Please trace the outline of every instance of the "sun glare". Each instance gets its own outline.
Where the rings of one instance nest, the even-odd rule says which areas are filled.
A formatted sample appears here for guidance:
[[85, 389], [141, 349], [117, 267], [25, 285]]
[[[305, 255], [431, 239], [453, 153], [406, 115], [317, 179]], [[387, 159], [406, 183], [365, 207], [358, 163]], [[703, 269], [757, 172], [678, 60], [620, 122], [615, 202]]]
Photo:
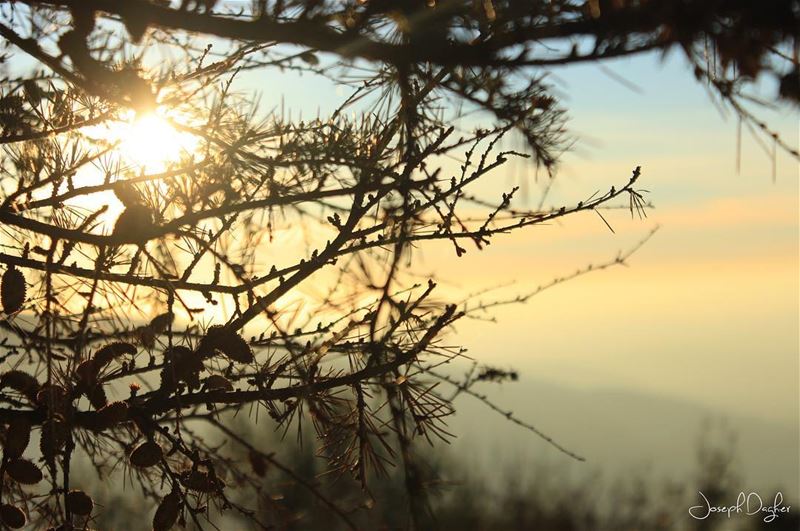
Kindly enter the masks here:
[[[179, 130], [174, 127], [163, 110], [159, 109], [153, 112], [138, 114], [130, 110], [122, 119], [106, 122], [100, 125], [87, 127], [83, 131], [89, 138], [100, 139], [115, 145], [114, 155], [125, 168], [124, 174], [158, 174], [168, 169], [172, 164], [180, 162], [184, 157], [191, 157], [198, 151], [199, 137]], [[107, 208], [98, 219], [105, 227], [106, 231], [110, 231], [124, 207], [112, 192], [107, 191], [87, 196], [80, 196], [68, 200], [69, 205], [91, 209], [95, 209], [99, 203]], [[94, 186], [104, 183], [108, 177], [105, 171], [98, 166], [87, 165], [79, 171], [72, 181], [73, 186]], [[42, 199], [49, 191], [42, 189]], [[65, 182], [63, 191], [67, 190]]]
[[140, 115], [131, 112], [127, 121], [119, 122], [112, 125], [109, 136], [114, 140], [119, 142], [118, 151], [127, 163], [141, 167], [145, 171], [152, 172], [163, 171], [169, 163], [178, 161], [183, 156], [194, 151], [198, 143], [198, 138], [190, 134], [179, 131], [166, 120], [158, 111]]

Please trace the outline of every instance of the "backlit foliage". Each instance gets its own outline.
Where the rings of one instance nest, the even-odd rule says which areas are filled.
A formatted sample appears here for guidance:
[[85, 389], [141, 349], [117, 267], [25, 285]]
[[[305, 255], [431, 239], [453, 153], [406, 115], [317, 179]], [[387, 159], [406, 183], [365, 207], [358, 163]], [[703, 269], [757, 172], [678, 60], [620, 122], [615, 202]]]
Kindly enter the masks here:
[[[415, 461], [415, 448], [449, 436], [445, 425], [455, 394], [470, 393], [565, 452], [556, 442], [471, 390], [474, 382], [516, 380], [516, 371], [478, 366], [459, 380], [438, 367], [464, 354], [448, 331], [455, 322], [502, 304], [524, 302], [539, 291], [485, 304], [446, 300], [437, 294], [435, 280], [414, 276], [414, 250], [440, 240], [463, 260], [508, 233], [581, 212], [622, 205], [641, 216], [649, 205], [637, 185], [642, 170], [559, 209], [529, 209], [515, 203], [516, 188], [494, 195], [476, 185], [502, 172], [509, 158], [527, 158], [551, 178], [560, 154], [571, 145], [564, 109], [547, 81], [546, 68], [658, 50], [684, 53], [709, 91], [776, 147], [791, 150], [748, 110], [745, 88], [758, 75], [773, 77], [783, 98], [797, 103], [797, 2], [610, 0], [418, 0], [198, 2], [84, 0], [0, 1], [3, 79], [0, 83], [0, 255], [3, 305], [0, 391], [3, 452], [0, 518], [7, 527], [93, 528], [105, 492], [83, 492], [88, 472], [74, 464], [84, 458], [101, 478], [124, 478], [150, 506], [153, 529], [168, 529], [179, 523], [205, 529], [232, 510], [262, 527], [282, 522], [263, 522], [239, 491], [258, 492], [259, 478], [272, 469], [315, 494], [341, 524], [354, 529], [352, 514], [370, 503], [328, 499], [258, 443], [229, 428], [233, 416], [289, 433], [310, 422], [333, 477], [344, 473], [360, 483], [364, 500], [370, 499], [370, 481], [394, 465], [403, 471], [410, 525], [430, 529], [424, 472]], [[300, 118], [273, 102], [259, 104], [254, 94], [299, 73], [339, 86], [337, 108], [316, 115], [317, 102], [309, 101]], [[499, 149], [501, 138], [514, 135], [523, 141], [519, 152]], [[575, 275], [624, 262], [626, 254]], [[249, 464], [228, 457], [249, 454]]]

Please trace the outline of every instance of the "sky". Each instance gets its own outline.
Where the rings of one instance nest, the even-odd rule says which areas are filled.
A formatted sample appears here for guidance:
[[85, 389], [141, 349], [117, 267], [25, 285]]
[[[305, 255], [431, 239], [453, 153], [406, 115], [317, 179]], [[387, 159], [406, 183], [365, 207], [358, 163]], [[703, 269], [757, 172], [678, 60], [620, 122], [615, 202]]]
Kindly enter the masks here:
[[[606, 68], [639, 86], [631, 91], [596, 66], [573, 67], [552, 72], [571, 114], [570, 129], [580, 141], [564, 158], [546, 205], [575, 202], [597, 190], [624, 183], [635, 166], [642, 165], [640, 184], [655, 207], [645, 220], [632, 220], [625, 210], [606, 214], [616, 233], [611, 233], [595, 215], [573, 216], [555, 225], [527, 229], [497, 239], [484, 251], [455, 260], [449, 247], [423, 251], [421, 261], [432, 271], [448, 271], [447, 279], [467, 293], [485, 286], [509, 286], [497, 294], [524, 292], [590, 263], [602, 263], [635, 244], [655, 226], [661, 228], [624, 266], [593, 273], [546, 291], [526, 304], [495, 310], [496, 322], [472, 322], [459, 328], [457, 337], [476, 361], [520, 370], [519, 388], [485, 389], [503, 407], [511, 409], [562, 443], [587, 455], [591, 463], [616, 470], [655, 463], [689, 484], [697, 441], [709, 419], [729, 421], [738, 441], [746, 488], [791, 484], [790, 492], [800, 493], [798, 459], [800, 452], [800, 308], [798, 215], [800, 166], [789, 155], [778, 153], [774, 180], [771, 158], [745, 130], [741, 140], [741, 165], [737, 172], [737, 128], [735, 116], [723, 116], [680, 58], [651, 55], [605, 63]], [[528, 434], [503, 426], [504, 419], [475, 421], [468, 413], [455, 420], [454, 431], [472, 441], [485, 440], [490, 464], [503, 455], [554, 457]], [[792, 146], [798, 146], [800, 115], [797, 108], [760, 109], [759, 115]], [[496, 179], [498, 191], [527, 178], [529, 205], [537, 204], [547, 180], [533, 181], [533, 171], [523, 165]], [[762, 82], [755, 91], [771, 100], [774, 88]], [[469, 443], [457, 446], [469, 453]]]
[[[727, 414], [749, 417], [798, 433], [800, 398], [798, 192], [799, 162], [778, 151], [774, 177], [772, 159], [746, 131], [742, 136], [740, 166], [737, 172], [737, 124], [734, 116], [723, 116], [677, 54], [662, 61], [655, 53], [604, 63], [613, 75], [593, 64], [553, 70], [550, 77], [570, 112], [569, 128], [578, 140], [575, 149], [564, 156], [546, 205], [574, 204], [597, 191], [624, 184], [636, 166], [642, 166], [640, 185], [655, 206], [646, 220], [632, 219], [624, 209], [606, 214], [616, 233], [612, 233], [596, 215], [580, 214], [553, 225], [532, 227], [496, 238], [488, 249], [456, 258], [450, 245], [426, 244], [417, 255], [419, 271], [446, 272], [445, 290], [457, 295], [499, 285], [498, 296], [535, 290], [536, 286], [590, 264], [604, 262], [637, 243], [656, 225], [661, 229], [624, 266], [596, 272], [544, 292], [525, 305], [504, 307], [494, 312], [496, 323], [471, 321], [458, 327], [454, 337], [477, 362], [519, 369], [522, 384], [539, 381], [585, 393], [594, 391], [632, 393], [698, 404]], [[307, 78], [270, 72], [244, 78], [242, 88], [259, 92], [264, 108], [284, 106], [309, 116], [329, 112], [347, 93]], [[484, 190], [497, 196], [515, 184], [525, 184], [521, 200], [535, 207], [548, 180], [523, 162], [488, 176]], [[776, 109], [759, 109], [758, 114], [791, 145], [798, 146], [800, 111], [782, 105]], [[775, 88], [764, 82], [755, 90], [771, 100]], [[529, 385], [531, 402], [537, 401], [536, 388]], [[613, 78], [622, 76], [635, 90]]]
[[[796, 425], [800, 400], [798, 354], [798, 161], [779, 151], [774, 179], [771, 159], [746, 132], [742, 136], [741, 169], [737, 172], [735, 116], [722, 116], [677, 52], [664, 59], [654, 53], [604, 63], [605, 70], [593, 64], [553, 69], [550, 77], [569, 111], [571, 132], [578, 138], [576, 148], [564, 156], [547, 204], [574, 203], [599, 189], [624, 184], [634, 167], [642, 166], [641, 186], [656, 207], [645, 221], [631, 220], [624, 211], [607, 213], [616, 233], [612, 234], [595, 215], [578, 215], [552, 226], [531, 228], [497, 240], [488, 250], [456, 260], [449, 246], [428, 246], [419, 253], [421, 269], [448, 271], [448, 282], [467, 291], [514, 282], [514, 290], [523, 290], [593, 262], [602, 262], [641, 239], [654, 225], [661, 230], [630, 261], [630, 267], [596, 273], [543, 294], [528, 305], [497, 311], [498, 324], [478, 323], [459, 331], [459, 337], [480, 361], [518, 366], [567, 385], [633, 388], [675, 396]], [[245, 78], [242, 88], [260, 94], [263, 109], [285, 106], [309, 117], [332, 110], [347, 93], [307, 77], [272, 71]], [[522, 163], [487, 177], [487, 190], [497, 195], [520, 183], [529, 206], [536, 206], [547, 180]], [[782, 107], [757, 111], [790, 145], [798, 146], [799, 109]], [[776, 87], [761, 82], [755, 92], [772, 100]], [[506, 338], [502, 350], [492, 349], [497, 332]]]
[[[587, 455], [593, 466], [628, 467], [635, 463], [654, 463], [690, 479], [696, 446], [708, 420], [728, 419], [740, 442], [740, 458], [750, 486], [791, 485], [789, 496], [799, 495], [800, 413], [800, 323], [798, 161], [778, 151], [773, 176], [773, 157], [744, 128], [737, 168], [737, 119], [716, 107], [681, 56], [650, 55], [554, 70], [549, 77], [570, 113], [569, 131], [577, 138], [576, 148], [564, 155], [554, 183], [522, 161], [487, 176], [480, 190], [494, 198], [515, 185], [523, 186], [519, 199], [530, 208], [538, 205], [545, 187], [552, 184], [545, 205], [573, 204], [598, 191], [625, 184], [635, 166], [643, 168], [639, 183], [654, 206], [646, 220], [633, 219], [625, 209], [605, 213], [614, 233], [594, 214], [578, 214], [553, 225], [532, 227], [495, 238], [487, 249], [456, 258], [450, 243], [422, 245], [416, 255], [418, 270], [439, 276], [442, 291], [455, 297], [498, 285], [495, 298], [523, 293], [587, 265], [605, 262], [637, 243], [658, 225], [659, 231], [621, 267], [595, 272], [543, 292], [524, 305], [508, 306], [493, 311], [494, 322], [470, 321], [458, 325], [451, 342], [466, 346], [476, 362], [519, 370], [520, 382], [486, 392], [557, 440]], [[544, 445], [501, 418], [473, 414], [477, 405], [457, 403], [453, 431], [463, 439], [454, 445], [468, 454], [483, 446], [487, 466], [494, 467], [498, 455], [553, 456]], [[325, 114], [346, 94], [308, 78], [281, 77], [281, 82], [253, 81], [264, 102]], [[791, 146], [798, 146], [800, 113], [796, 107], [759, 108], [756, 113]], [[752, 88], [752, 93], [773, 101], [775, 86], [763, 81]]]
[[[549, 379], [577, 385], [635, 388], [692, 399], [723, 408], [797, 424], [798, 413], [798, 162], [779, 154], [774, 182], [771, 160], [746, 132], [742, 139], [741, 171], [736, 172], [736, 120], [722, 117], [678, 57], [662, 65], [655, 56], [608, 63], [609, 69], [641, 86], [641, 94], [627, 89], [595, 67], [582, 67], [556, 72], [568, 98], [572, 128], [583, 141], [577, 153], [567, 155], [556, 182], [556, 197], [567, 197], [625, 181], [634, 166], [642, 165], [641, 185], [655, 206], [647, 221], [631, 221], [626, 211], [614, 212], [609, 219], [618, 233], [611, 235], [600, 220], [587, 214], [581, 219], [569, 219], [559, 226], [536, 228], [496, 242], [474, 265], [478, 277], [493, 262], [491, 282], [516, 281], [514, 288], [540, 283], [591, 262], [603, 261], [642, 237], [651, 226], [660, 225], [660, 230], [630, 261], [630, 267], [597, 273], [546, 293], [526, 307], [506, 310], [495, 327], [509, 339], [501, 354], [481, 354], [548, 374]], [[784, 108], [761, 114], [792, 146], [798, 144], [798, 111]], [[474, 331], [476, 356], [484, 351], [487, 334], [473, 327], [463, 333], [466, 340]]]
[[[512, 283], [510, 291], [523, 291], [592, 263], [603, 262], [635, 244], [657, 225], [661, 230], [629, 260], [629, 267], [595, 273], [550, 290], [525, 305], [497, 310], [495, 323], [473, 322], [458, 331], [458, 339], [479, 362], [511, 366], [549, 381], [581, 388], [629, 389], [683, 399], [796, 427], [800, 402], [798, 348], [798, 161], [778, 151], [774, 179], [772, 159], [744, 128], [741, 140], [740, 167], [737, 172], [737, 122], [734, 115], [721, 113], [680, 55], [645, 55], [597, 64], [554, 69], [549, 77], [570, 113], [569, 131], [578, 139], [575, 149], [565, 154], [546, 204], [574, 203], [599, 190], [624, 184], [636, 166], [642, 166], [641, 186], [654, 206], [646, 220], [632, 220], [624, 209], [605, 214], [617, 232], [613, 233], [593, 214], [572, 216], [558, 224], [534, 227], [496, 238], [490, 248], [456, 259], [450, 245], [425, 245], [417, 255], [420, 271], [447, 271], [445, 284], [457, 294]], [[346, 93], [307, 77], [289, 77], [278, 72], [248, 79], [245, 85], [259, 92], [264, 108], [283, 106], [311, 117], [320, 109], [323, 115], [344, 99]], [[547, 179], [522, 162], [488, 176], [482, 190], [495, 196], [520, 183], [527, 206], [537, 206]], [[799, 109], [782, 105], [756, 111], [790, 146], [798, 146]], [[751, 92], [772, 101], [776, 87], [761, 81]]]
[[[624, 184], [636, 166], [642, 166], [640, 184], [655, 207], [646, 220], [632, 220], [625, 209], [605, 214], [616, 232], [612, 234], [597, 216], [582, 213], [550, 226], [538, 226], [496, 238], [490, 247], [457, 260], [450, 245], [425, 245], [417, 255], [421, 271], [446, 272], [444, 285], [461, 294], [513, 283], [504, 293], [529, 289], [591, 263], [604, 262], [636, 243], [657, 225], [661, 229], [629, 262], [629, 267], [598, 272], [545, 292], [525, 306], [507, 307], [494, 313], [498, 323], [471, 323], [458, 331], [458, 339], [479, 362], [518, 367], [522, 372], [580, 388], [632, 389], [692, 401], [797, 427], [799, 395], [798, 325], [798, 161], [778, 151], [774, 180], [772, 160], [745, 128], [741, 138], [740, 168], [737, 172], [737, 125], [735, 116], [722, 114], [680, 56], [650, 54], [596, 65], [585, 65], [552, 70], [550, 78], [570, 113], [569, 131], [578, 139], [574, 150], [565, 154], [545, 205], [572, 204], [599, 190]], [[311, 114], [333, 108], [345, 95], [310, 78], [283, 77], [281, 84], [251, 80], [266, 106], [272, 101]], [[487, 176], [482, 191], [498, 196], [515, 184], [522, 184], [526, 205], [536, 207], [548, 179], [523, 162]], [[756, 111], [791, 146], [798, 146], [799, 109], [784, 106]], [[764, 81], [753, 88], [755, 94], [773, 100], [775, 87]], [[635, 91], [615, 78], [624, 77]]]

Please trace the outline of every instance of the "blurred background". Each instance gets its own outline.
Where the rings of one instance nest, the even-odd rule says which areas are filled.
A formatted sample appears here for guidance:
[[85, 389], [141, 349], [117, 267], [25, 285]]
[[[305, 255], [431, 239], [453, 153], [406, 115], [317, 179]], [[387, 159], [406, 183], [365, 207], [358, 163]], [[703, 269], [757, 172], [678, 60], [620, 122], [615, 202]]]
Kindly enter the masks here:
[[[624, 183], [637, 165], [642, 167], [641, 185], [653, 206], [645, 220], [633, 219], [626, 209], [604, 213], [614, 233], [593, 213], [572, 216], [560, 224], [535, 227], [497, 238], [493, 245], [457, 259], [450, 245], [422, 245], [417, 255], [419, 271], [441, 277], [443, 288], [456, 297], [495, 287], [485, 300], [524, 292], [590, 264], [604, 262], [638, 243], [655, 225], [661, 228], [624, 266], [594, 273], [545, 291], [526, 304], [493, 309], [494, 322], [471, 321], [454, 335], [477, 362], [518, 370], [519, 382], [484, 387], [496, 401], [587, 458], [586, 469], [598, 466], [621, 473], [643, 465], [688, 481], [698, 440], [708, 431], [726, 431], [735, 436], [744, 489], [782, 487], [797, 497], [800, 405], [798, 246], [798, 162], [754, 137], [745, 126], [740, 133], [736, 117], [717, 107], [681, 57], [650, 54], [630, 59], [552, 70], [549, 79], [559, 89], [571, 116], [569, 127], [577, 141], [552, 180], [522, 159], [489, 176], [483, 186], [496, 197], [516, 184], [522, 187], [520, 198], [528, 206], [559, 206]], [[499, 460], [556, 458], [552, 449], [465, 396], [458, 399], [453, 446], [463, 455], [495, 470]], [[265, 90], [263, 79], [250, 81], [265, 103], [279, 100], [288, 109], [303, 109], [303, 102], [317, 101], [322, 114], [340, 102], [342, 92], [309, 78], [286, 76], [286, 83]], [[755, 111], [792, 146], [797, 146], [800, 123], [798, 108], [759, 106]], [[776, 88], [762, 82], [753, 89], [769, 101]], [[513, 139], [502, 148], [517, 148]]]
[[[549, 207], [576, 202], [613, 184], [622, 185], [636, 166], [642, 166], [641, 187], [649, 190], [648, 219], [633, 218], [625, 208], [604, 214], [614, 233], [595, 214], [572, 216], [559, 225], [539, 226], [496, 239], [490, 247], [457, 260], [450, 245], [423, 245], [416, 253], [418, 271], [440, 277], [442, 291], [455, 299], [490, 288], [486, 301], [527, 292], [585, 266], [604, 262], [638, 243], [656, 225], [661, 229], [621, 267], [595, 272], [546, 290], [523, 305], [505, 306], [456, 330], [452, 342], [467, 347], [471, 361], [517, 371], [519, 380], [502, 384], [482, 383], [478, 389], [503, 411], [510, 411], [587, 460], [576, 462], [471, 396], [458, 396], [449, 445], [417, 446], [437, 480], [432, 504], [441, 529], [511, 530], [690, 529], [798, 529], [800, 482], [800, 405], [798, 249], [798, 163], [740, 128], [735, 117], [717, 108], [680, 57], [654, 55], [552, 71], [549, 79], [561, 92], [571, 117], [570, 128], [577, 140], [552, 180], [522, 159], [487, 178], [484, 193], [497, 195], [517, 184], [523, 188], [519, 199], [528, 206]], [[286, 108], [324, 115], [344, 99], [345, 91], [325, 82], [283, 72], [279, 84], [243, 73], [240, 88], [259, 93], [265, 109]], [[333, 524], [325, 508], [268, 472], [262, 511], [276, 517], [291, 506], [300, 514], [295, 529], [328, 529]], [[780, 493], [790, 512], [766, 523], [763, 513], [691, 519], [688, 508], [702, 503], [701, 492], [715, 505], [734, 505], [739, 493], [758, 493], [766, 507]], [[376, 504], [371, 511], [359, 512], [360, 523], [371, 529], [398, 529], [406, 524], [399, 478], [373, 483]], [[757, 113], [792, 146], [798, 146], [799, 109], [782, 106], [757, 108]], [[310, 445], [277, 444], [276, 452], [291, 462], [302, 463], [309, 481], [325, 469]], [[358, 498], [357, 488], [342, 479], [328, 486], [338, 499]], [[470, 360], [462, 360], [442, 369], [456, 376], [470, 369]], [[776, 87], [761, 84], [754, 88], [770, 99]], [[109, 524], [125, 515], [123, 496], [116, 516], [106, 513]], [[264, 444], [277, 437], [265, 428]], [[517, 148], [514, 139], [502, 148]], [[303, 287], [313, 297], [313, 284]]]
[[[450, 338], [468, 349], [467, 356], [442, 368], [442, 372], [461, 376], [474, 362], [517, 372], [517, 381], [477, 385], [499, 411], [508, 411], [587, 460], [577, 462], [467, 393], [456, 397], [449, 444], [416, 445], [434, 479], [432, 505], [441, 530], [503, 530], [800, 529], [800, 169], [796, 160], [760, 140], [716, 105], [681, 57], [650, 54], [622, 60], [552, 70], [548, 79], [561, 93], [576, 141], [552, 179], [522, 158], [488, 176], [481, 192], [495, 197], [519, 184], [518, 204], [548, 208], [572, 204], [627, 181], [636, 166], [643, 168], [639, 183], [652, 203], [644, 220], [623, 209], [606, 212], [605, 221], [592, 213], [570, 216], [561, 223], [533, 227], [496, 238], [487, 249], [457, 258], [449, 242], [420, 246], [415, 255], [417, 272], [441, 278], [439, 296], [459, 299], [492, 287], [474, 300], [492, 301], [535, 291], [539, 286], [591, 264], [600, 264], [635, 246], [657, 225], [660, 230], [621, 267], [597, 271], [546, 290], [526, 303], [497, 307], [482, 320], [463, 321]], [[272, 70], [239, 75], [236, 89], [260, 97], [263, 111], [285, 109], [311, 116], [328, 114], [346, 98], [349, 92], [325, 80]], [[291, 529], [333, 529], [330, 513], [306, 492], [267, 469], [258, 503], [268, 521], [296, 513]], [[365, 529], [400, 529], [407, 523], [400, 479], [392, 476], [373, 483], [375, 506], [354, 516]], [[739, 493], [756, 493], [770, 506], [779, 492], [790, 512], [765, 523], [764, 513], [692, 519], [688, 510], [706, 497], [715, 505], [734, 505]], [[256, 436], [286, 462], [301, 463], [304, 478], [312, 483], [325, 467], [310, 444], [281, 443], [269, 426], [241, 424], [241, 430], [262, 429]], [[150, 525], [126, 494], [128, 483], [120, 483], [117, 501], [100, 511], [96, 524], [102, 529], [139, 529]], [[758, 106], [755, 112], [791, 146], [799, 146], [800, 118], [799, 108]], [[319, 486], [341, 500], [363, 498], [354, 485], [344, 479]], [[764, 83], [753, 87], [770, 101], [777, 88]], [[245, 524], [231, 514], [221, 529], [244, 529]], [[500, 148], [521, 149], [512, 137]], [[315, 297], [313, 282], [300, 288]]]

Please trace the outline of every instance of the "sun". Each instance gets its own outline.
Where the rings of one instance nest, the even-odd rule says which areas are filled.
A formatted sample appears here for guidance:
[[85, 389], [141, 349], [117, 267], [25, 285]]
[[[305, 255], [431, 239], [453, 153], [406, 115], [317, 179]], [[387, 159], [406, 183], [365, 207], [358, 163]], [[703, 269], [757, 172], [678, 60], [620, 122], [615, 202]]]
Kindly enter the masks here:
[[163, 113], [157, 110], [152, 112], [142, 113], [129, 112], [126, 120], [109, 124], [108, 139], [118, 143], [117, 151], [127, 164], [137, 166], [145, 172], [155, 172], [164, 171], [170, 163], [177, 162], [188, 154], [192, 154], [197, 148], [199, 140], [196, 136], [177, 130]]
[[[71, 184], [76, 187], [95, 187], [108, 183], [108, 171], [116, 171], [116, 162], [120, 163], [119, 173], [115, 180], [123, 179], [125, 175], [157, 175], [187, 159], [193, 159], [200, 147], [200, 137], [181, 131], [172, 124], [182, 121], [175, 111], [160, 108], [148, 113], [129, 111], [117, 118], [100, 124], [87, 127], [82, 130], [86, 137], [94, 142], [102, 141], [103, 145], [113, 146], [111, 162], [103, 165], [84, 165], [72, 179]], [[106, 210], [96, 219], [109, 232], [125, 207], [111, 191], [106, 190], [89, 195], [71, 198], [66, 202], [71, 206], [93, 210], [99, 205], [104, 205]], [[155, 179], [150, 186], [163, 187], [161, 179]], [[42, 199], [51, 192], [42, 188]], [[64, 183], [62, 193], [68, 191], [68, 184]]]

